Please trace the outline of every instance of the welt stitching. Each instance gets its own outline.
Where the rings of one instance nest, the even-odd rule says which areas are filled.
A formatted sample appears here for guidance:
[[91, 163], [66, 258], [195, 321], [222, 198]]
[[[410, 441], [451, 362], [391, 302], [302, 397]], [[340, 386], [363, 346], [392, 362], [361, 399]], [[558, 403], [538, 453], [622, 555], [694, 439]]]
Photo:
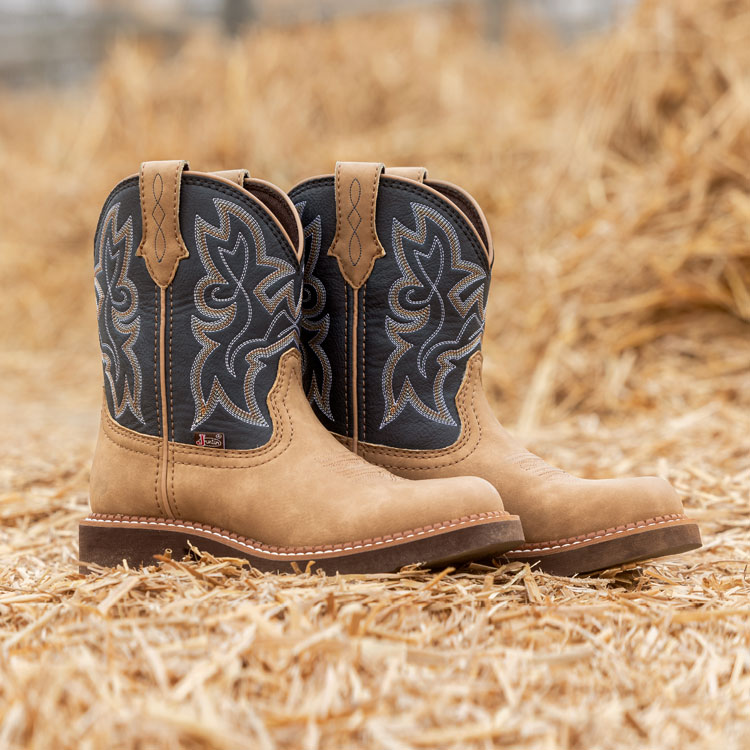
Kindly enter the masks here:
[[498, 511], [490, 511], [440, 522], [429, 526], [419, 527], [377, 537], [341, 543], [300, 547], [287, 547], [265, 544], [256, 540], [237, 534], [203, 524], [188, 521], [182, 522], [176, 519], [125, 516], [118, 514], [105, 514], [93, 513], [83, 520], [98, 523], [123, 524], [180, 528], [190, 531], [202, 532], [211, 536], [220, 537], [257, 551], [277, 555], [314, 555], [327, 554], [359, 548], [386, 545], [402, 541], [409, 538], [434, 533], [458, 526], [467, 526], [479, 523], [489, 523], [508, 514]]
[[528, 543], [516, 549], [508, 550], [504, 555], [546, 551], [558, 548], [569, 547], [624, 533], [635, 531], [658, 525], [677, 524], [687, 520], [687, 516], [683, 514], [670, 514], [666, 516], [660, 516], [592, 532], [588, 534], [562, 539]]

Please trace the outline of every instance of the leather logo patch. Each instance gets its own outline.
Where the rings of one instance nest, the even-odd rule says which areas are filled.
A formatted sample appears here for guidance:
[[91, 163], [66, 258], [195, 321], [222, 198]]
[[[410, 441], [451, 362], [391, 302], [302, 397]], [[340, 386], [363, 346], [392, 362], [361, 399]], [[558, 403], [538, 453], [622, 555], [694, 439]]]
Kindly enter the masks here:
[[194, 445], [202, 447], [224, 449], [225, 447], [225, 440], [224, 433], [195, 432], [193, 433]]

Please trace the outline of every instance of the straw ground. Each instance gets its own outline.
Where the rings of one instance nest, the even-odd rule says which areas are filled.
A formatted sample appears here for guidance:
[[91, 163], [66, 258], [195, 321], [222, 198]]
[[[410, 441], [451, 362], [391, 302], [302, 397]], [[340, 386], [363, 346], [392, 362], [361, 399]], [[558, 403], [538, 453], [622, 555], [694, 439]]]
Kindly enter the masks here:
[[[447, 11], [345, 20], [321, 27], [261, 29], [231, 43], [205, 32], [169, 55], [134, 41], [117, 44], [93, 81], [64, 92], [0, 92], [0, 162], [5, 180], [0, 215], [2, 459], [0, 473], [0, 748], [515, 748], [743, 748], [750, 733], [750, 584], [746, 576], [750, 530], [750, 206], [748, 175], [750, 152], [750, 4], [725, 0], [673, 0], [643, 4], [625, 24], [604, 37], [565, 50], [540, 31], [516, 25], [504, 47], [485, 45], [472, 13]], [[498, 414], [538, 453], [571, 471], [593, 477], [655, 472], [672, 480], [705, 534], [703, 551], [583, 579], [554, 578], [518, 565], [372, 577], [262, 576], [231, 560], [158, 561], [146, 571], [119, 569], [85, 577], [77, 573], [76, 525], [86, 511], [88, 474], [100, 396], [91, 278], [92, 237], [98, 210], [111, 185], [144, 159], [184, 157], [200, 169], [242, 166], [283, 185], [330, 168], [337, 157], [429, 164], [433, 175], [465, 184], [487, 208], [497, 246], [486, 346], [485, 379]]]

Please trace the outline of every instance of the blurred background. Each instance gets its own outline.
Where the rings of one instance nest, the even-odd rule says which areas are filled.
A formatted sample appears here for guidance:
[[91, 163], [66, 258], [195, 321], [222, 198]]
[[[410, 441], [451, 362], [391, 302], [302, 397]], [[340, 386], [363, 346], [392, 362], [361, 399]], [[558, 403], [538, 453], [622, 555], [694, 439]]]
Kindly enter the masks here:
[[[0, 748], [360, 748], [744, 748], [748, 747], [750, 486], [750, 0], [493, 0], [468, 2], [373, 0], [0, 0], [0, 673]], [[363, 580], [240, 576], [229, 562], [82, 578], [76, 573], [78, 522], [88, 510], [88, 479], [103, 388], [93, 292], [93, 239], [99, 212], [110, 190], [144, 160], [185, 158], [197, 170], [244, 167], [286, 189], [312, 175], [331, 172], [337, 159], [428, 166], [432, 177], [460, 183], [484, 206], [496, 244], [485, 344], [484, 382], [498, 415], [536, 454], [586, 477], [658, 474], [670, 480], [701, 527], [704, 549], [657, 564], [572, 582], [514, 568], [441, 577], [418, 573]]]
[[122, 0], [0, 0], [0, 261], [1, 369], [5, 417], [44, 429], [71, 408], [93, 434], [100, 381], [91, 275], [93, 234], [100, 208], [113, 185], [148, 159], [186, 158], [196, 170], [243, 167], [286, 188], [311, 175], [331, 172], [336, 160], [379, 160], [391, 165], [426, 165], [434, 177], [458, 182], [476, 196], [488, 215], [497, 248], [488, 318], [485, 379], [498, 413], [524, 436], [594, 434], [603, 425], [627, 424], [644, 433], [667, 420], [676, 420], [672, 438], [649, 449], [648, 464], [683, 440], [711, 441], [717, 459], [747, 465], [750, 408], [750, 2], [743, 0], [489, 0], [473, 2], [374, 0]]

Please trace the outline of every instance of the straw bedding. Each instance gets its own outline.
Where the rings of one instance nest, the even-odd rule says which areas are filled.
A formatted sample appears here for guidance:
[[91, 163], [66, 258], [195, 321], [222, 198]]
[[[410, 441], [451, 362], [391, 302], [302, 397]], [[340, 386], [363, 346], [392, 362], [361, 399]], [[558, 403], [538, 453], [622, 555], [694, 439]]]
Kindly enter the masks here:
[[[351, 19], [320, 27], [258, 30], [232, 43], [203, 33], [169, 56], [136, 41], [116, 44], [93, 81], [67, 92], [0, 92], [0, 160], [5, 181], [0, 206], [3, 458], [0, 468], [0, 740], [1, 748], [389, 748], [743, 748], [750, 733], [750, 585], [746, 576], [750, 530], [750, 208], [747, 164], [750, 156], [750, 3], [726, 0], [669, 0], [644, 4], [616, 31], [565, 50], [540, 31], [515, 25], [505, 46], [485, 46], [472, 13], [448, 11]], [[84, 514], [100, 387], [91, 285], [91, 242], [98, 210], [111, 185], [144, 159], [187, 156], [197, 169], [243, 166], [284, 186], [330, 168], [337, 157], [428, 164], [433, 175], [465, 184], [487, 209], [497, 246], [486, 345], [485, 381], [499, 415], [546, 459], [589, 477], [657, 472], [674, 482], [707, 542], [701, 552], [589, 578], [557, 579], [516, 564], [496, 569], [477, 566], [439, 574], [413, 570], [378, 578], [258, 575], [232, 560], [162, 561], [147, 571], [115, 570], [84, 578], [76, 573], [76, 523]]]

